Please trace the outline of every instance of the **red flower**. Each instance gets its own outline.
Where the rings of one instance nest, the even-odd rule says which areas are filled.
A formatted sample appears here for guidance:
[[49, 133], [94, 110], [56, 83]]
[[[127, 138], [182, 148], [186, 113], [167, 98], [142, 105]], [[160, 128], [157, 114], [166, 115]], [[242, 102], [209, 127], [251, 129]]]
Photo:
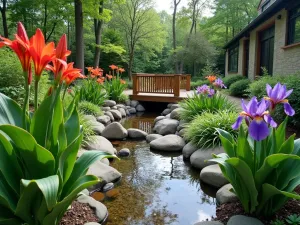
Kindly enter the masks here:
[[126, 81], [121, 79], [120, 80], [121, 85], [122, 84], [126, 84]]
[[110, 65], [109, 67], [113, 70], [118, 70], [118, 67], [115, 65]]
[[97, 79], [97, 81], [99, 84], [103, 84], [105, 79], [104, 77], [101, 77]]
[[91, 67], [87, 67], [85, 68], [89, 71], [87, 72], [90, 72], [95, 68]]
[[97, 68], [91, 70], [91, 77], [93, 77], [93, 78], [98, 76], [102, 76], [103, 74], [103, 70], [102, 69], [97, 67]]
[[40, 77], [44, 69], [49, 62], [54, 59], [55, 54], [54, 43], [52, 42], [46, 45], [45, 42], [44, 36], [41, 30], [37, 29], [36, 33], [30, 40], [30, 54], [31, 54], [35, 69], [35, 76]]
[[125, 69], [121, 68], [119, 68], [119, 72], [122, 74], [124, 71], [125, 73]]
[[112, 75], [106, 74], [106, 77], [110, 80], [114, 77]]
[[86, 78], [85, 76], [81, 74], [81, 69], [78, 69], [73, 67], [74, 63], [69, 63], [65, 69], [64, 69], [62, 74], [61, 81], [62, 82], [64, 81], [67, 86], [68, 86], [75, 80], [79, 78]]
[[210, 75], [205, 78], [208, 79], [211, 84], [218, 78], [214, 75]]
[[26, 31], [22, 23], [20, 22], [19, 21], [17, 30], [17, 34], [15, 35], [16, 39], [12, 41], [8, 39], [1, 36], [0, 37], [3, 41], [0, 43], [0, 47], [7, 46], [13, 50], [17, 55], [21, 63], [23, 70], [23, 71], [28, 73], [28, 82], [30, 85], [31, 77], [30, 69], [31, 55], [29, 51], [30, 45], [30, 44]]

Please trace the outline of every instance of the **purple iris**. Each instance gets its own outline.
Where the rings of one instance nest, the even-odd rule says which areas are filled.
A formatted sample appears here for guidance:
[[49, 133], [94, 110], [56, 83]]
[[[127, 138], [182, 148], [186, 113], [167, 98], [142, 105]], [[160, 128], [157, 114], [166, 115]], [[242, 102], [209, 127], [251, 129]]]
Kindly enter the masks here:
[[287, 91], [286, 85], [282, 85], [279, 83], [278, 82], [272, 90], [272, 87], [268, 84], [266, 85], [266, 89], [268, 96], [269, 97], [265, 97], [266, 100], [270, 102], [270, 106], [271, 110], [274, 110], [277, 104], [284, 104], [284, 109], [285, 113], [289, 116], [293, 116], [295, 113], [294, 109], [291, 106], [288, 101], [287, 97], [290, 96], [293, 91], [294, 90], [291, 90]]
[[208, 94], [210, 90], [210, 87], [207, 85], [203, 85], [198, 87], [197, 88], [197, 94]]
[[209, 98], [213, 97], [215, 94], [215, 90], [214, 89], [210, 89], [208, 95]]
[[222, 89], [223, 88], [227, 89], [225, 88], [227, 88], [224, 84], [222, 79], [219, 78], [212, 84], [218, 88]]
[[245, 119], [247, 124], [249, 127], [249, 133], [252, 138], [257, 141], [259, 141], [263, 140], [268, 136], [270, 132], [269, 129], [268, 124], [273, 127], [277, 127], [276, 123], [270, 115], [268, 110], [268, 106], [267, 102], [263, 99], [262, 101], [258, 102], [257, 98], [255, 97], [254, 96], [246, 106], [243, 99], [242, 102], [242, 106], [243, 112], [240, 113], [240, 115], [237, 120], [232, 126], [233, 129], [237, 130], [241, 125], [243, 121], [243, 119]]

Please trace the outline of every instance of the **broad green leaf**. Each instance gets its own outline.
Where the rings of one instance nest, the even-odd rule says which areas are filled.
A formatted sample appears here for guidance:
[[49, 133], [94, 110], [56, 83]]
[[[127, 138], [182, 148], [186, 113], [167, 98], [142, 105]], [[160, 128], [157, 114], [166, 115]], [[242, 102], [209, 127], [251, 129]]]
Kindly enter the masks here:
[[12, 211], [4, 207], [3, 208], [0, 204], [0, 225], [22, 225], [23, 223], [21, 220], [16, 217]]
[[80, 130], [79, 118], [78, 113], [76, 109], [74, 109], [71, 115], [67, 121], [66, 120], [65, 127], [65, 132], [67, 137], [67, 141], [68, 145], [70, 144], [79, 136]]
[[15, 192], [16, 195], [19, 196], [20, 186], [20, 181], [23, 176], [21, 168], [17, 159], [16, 153], [15, 152], [12, 146], [8, 140], [0, 133], [0, 170], [2, 173], [4, 178], [10, 186]]
[[265, 180], [269, 175], [272, 171], [273, 169], [277, 168], [278, 165], [284, 161], [288, 159], [300, 160], [300, 157], [295, 155], [279, 154], [275, 154], [268, 156], [264, 161], [264, 162], [261, 168], [256, 172], [255, 176], [255, 180], [258, 187], [262, 185], [265, 181]]
[[51, 213], [46, 216], [42, 224], [43, 225], [52, 225], [54, 224], [61, 219], [64, 213], [71, 204], [76, 198], [79, 193], [88, 187], [89, 187], [98, 183], [99, 179], [97, 177], [90, 175], [86, 175], [88, 176], [83, 176], [76, 181], [73, 185], [69, 192], [61, 202], [57, 203], [51, 212]]
[[236, 152], [237, 158], [239, 158], [246, 162], [247, 165], [251, 168], [253, 168], [254, 161], [253, 160], [253, 153], [251, 148], [247, 139], [247, 137], [243, 129], [240, 129], [239, 134], [237, 141], [237, 145]]
[[100, 160], [104, 158], [115, 158], [115, 156], [109, 154], [104, 152], [98, 151], [87, 151], [86, 153], [85, 151], [79, 159], [78, 158], [75, 164], [71, 175], [64, 187], [63, 190], [61, 197], [62, 196], [63, 199], [71, 190], [71, 188], [76, 181], [82, 176], [86, 174], [86, 172], [91, 165], [98, 160]]
[[279, 152], [277, 153], [287, 154], [291, 154], [293, 152], [294, 148], [294, 142], [295, 134], [291, 136], [280, 146], [278, 146], [279, 148]]
[[14, 126], [8, 125], [1, 125], [0, 130], [2, 131], [10, 138], [16, 152], [16, 154], [21, 161], [22, 165], [23, 172], [25, 176], [24, 179], [38, 179], [50, 176], [54, 174], [55, 164], [54, 158], [52, 154], [46, 149], [37, 144], [35, 140], [31, 134], [24, 130], [20, 128]]
[[274, 144], [273, 148], [274, 146], [274, 152], [272, 153], [278, 153], [283, 142], [284, 144], [286, 137], [286, 128], [288, 120], [288, 117], [286, 117], [286, 119], [281, 123], [277, 129], [274, 128], [275, 135], [274, 136], [275, 140]]
[[220, 141], [221, 139], [222, 147], [223, 147], [225, 152], [231, 157], [236, 157], [235, 148], [233, 147], [235, 147], [228, 139], [221, 135], [219, 135]]
[[[23, 127], [23, 123], [22, 119], [23, 117], [23, 113], [21, 107], [13, 100], [1, 93], [0, 94], [0, 125], [9, 124], [14, 125], [19, 127]], [[27, 117], [27, 121], [28, 123], [28, 119]]]
[[75, 96], [70, 104], [64, 112], [64, 121], [68, 121], [72, 114], [75, 108], [78, 103], [79, 97], [79, 93], [76, 93]]
[[234, 139], [231, 134], [224, 130], [220, 129], [216, 128], [218, 129], [216, 129], [219, 134], [220, 135], [227, 139], [229, 142], [234, 143], [235, 142]]
[[17, 207], [18, 197], [13, 190], [6, 181], [6, 179], [4, 178], [2, 173], [0, 171], [0, 206], [6, 207], [12, 211], [15, 211], [16, 207]]

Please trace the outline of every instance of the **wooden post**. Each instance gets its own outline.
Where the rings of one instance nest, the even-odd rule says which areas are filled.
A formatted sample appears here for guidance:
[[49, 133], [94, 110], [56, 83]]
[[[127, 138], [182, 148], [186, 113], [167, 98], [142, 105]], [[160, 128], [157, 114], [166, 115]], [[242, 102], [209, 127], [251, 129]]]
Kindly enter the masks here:
[[190, 91], [191, 89], [191, 75], [186, 75], [186, 91]]
[[133, 95], [137, 95], [138, 93], [138, 81], [137, 74], [132, 74], [132, 76], [133, 80], [132, 78], [133, 84]]
[[174, 96], [176, 97], [180, 97], [180, 82], [181, 84], [180, 80], [181, 78], [180, 76], [182, 75], [177, 74], [175, 75], [174, 76], [174, 81], [173, 83], [174, 87], [173, 85]]

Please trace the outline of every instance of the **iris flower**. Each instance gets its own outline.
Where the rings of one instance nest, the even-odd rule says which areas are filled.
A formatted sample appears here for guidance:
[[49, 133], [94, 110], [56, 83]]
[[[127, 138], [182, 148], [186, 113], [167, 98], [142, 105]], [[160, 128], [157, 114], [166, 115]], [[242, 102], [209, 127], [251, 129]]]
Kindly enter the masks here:
[[218, 78], [218, 80], [217, 78], [213, 84], [215, 87], [222, 89], [223, 88], [227, 88], [224, 84], [222, 79]]
[[268, 97], [265, 97], [266, 100], [270, 102], [270, 106], [271, 110], [274, 110], [277, 104], [284, 104], [284, 109], [285, 113], [289, 116], [293, 116], [295, 113], [294, 109], [291, 106], [288, 101], [287, 97], [290, 96], [293, 91], [292, 89], [287, 91], [286, 85], [282, 85], [279, 83], [278, 82], [272, 90], [272, 88], [268, 83], [266, 87]]
[[254, 96], [246, 106], [243, 100], [242, 101], [242, 107], [243, 111], [242, 111], [237, 119], [237, 120], [232, 126], [233, 129], [237, 130], [241, 125], [244, 119], [245, 119], [247, 124], [249, 127], [249, 133], [252, 138], [257, 141], [260, 141], [265, 139], [269, 134], [270, 133], [268, 125], [272, 126], [273, 127], [277, 127], [276, 123], [270, 115], [269, 111], [267, 110], [268, 108], [268, 103], [263, 98], [261, 102], [258, 102], [257, 98], [255, 97]]
[[201, 85], [203, 86], [199, 86], [197, 89], [197, 94], [203, 94], [209, 96], [207, 97], [211, 97], [215, 94], [215, 90], [211, 88], [207, 85]]

